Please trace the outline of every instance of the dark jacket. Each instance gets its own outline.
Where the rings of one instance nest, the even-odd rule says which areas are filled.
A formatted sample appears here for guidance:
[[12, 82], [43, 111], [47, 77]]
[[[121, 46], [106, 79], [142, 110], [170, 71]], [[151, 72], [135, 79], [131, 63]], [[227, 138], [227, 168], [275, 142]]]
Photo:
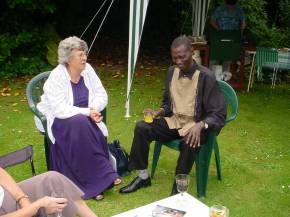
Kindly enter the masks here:
[[[226, 116], [226, 106], [223, 94], [220, 90], [217, 82], [215, 76], [212, 71], [205, 67], [200, 65], [195, 64], [191, 71], [194, 72], [197, 68], [200, 72], [197, 90], [196, 106], [195, 110], [194, 119], [195, 122], [204, 121], [209, 125], [209, 129], [214, 129], [218, 133], [225, 124]], [[177, 66], [172, 66], [168, 68], [165, 84], [165, 90], [163, 95], [163, 99], [161, 107], [165, 110], [165, 116], [170, 117], [172, 114], [172, 106], [170, 94], [169, 90], [171, 81], [173, 76], [174, 68]]]

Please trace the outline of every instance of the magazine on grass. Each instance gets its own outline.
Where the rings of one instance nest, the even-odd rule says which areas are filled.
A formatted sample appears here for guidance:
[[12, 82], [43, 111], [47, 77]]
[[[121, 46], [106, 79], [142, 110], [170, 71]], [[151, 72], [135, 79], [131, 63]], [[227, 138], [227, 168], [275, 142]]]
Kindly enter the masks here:
[[157, 206], [153, 209], [152, 214], [153, 217], [182, 217], [184, 216], [186, 212], [181, 210], [171, 208], [159, 205], [155, 205]]

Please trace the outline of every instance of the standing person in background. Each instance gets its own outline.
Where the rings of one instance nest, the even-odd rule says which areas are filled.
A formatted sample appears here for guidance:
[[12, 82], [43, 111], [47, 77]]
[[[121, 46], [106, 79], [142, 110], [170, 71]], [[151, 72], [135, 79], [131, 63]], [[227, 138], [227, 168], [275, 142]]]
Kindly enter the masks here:
[[71, 180], [85, 193], [84, 199], [95, 198], [97, 201], [103, 199], [103, 192], [107, 189], [122, 182], [119, 176], [113, 168], [110, 162], [108, 149], [105, 136], [108, 134], [106, 126], [102, 121], [102, 116], [100, 112], [106, 107], [108, 100], [107, 94], [100, 80], [91, 65], [87, 63], [87, 54], [88, 48], [86, 42], [77, 37], [73, 36], [65, 39], [59, 43], [58, 52], [58, 59], [59, 65], [53, 69], [44, 85], [40, 103], [36, 107], [47, 117], [47, 129], [49, 137], [52, 143], [51, 148], [51, 163], [50, 168], [61, 173], [66, 176]]
[[[220, 6], [216, 8], [213, 14], [210, 19], [210, 23], [213, 28], [219, 30], [240, 30], [242, 34], [246, 26], [246, 21], [245, 14], [243, 10], [237, 2], [239, 0], [224, 0], [225, 3]], [[231, 72], [235, 72], [236, 70], [236, 62], [228, 61], [224, 61], [222, 64], [222, 71], [223, 77], [227, 80], [231, 78], [232, 74]], [[211, 69], [212, 65], [217, 64], [216, 60], [211, 60], [210, 63], [210, 67]], [[216, 75], [218, 79], [222, 75]], [[228, 79], [225, 78], [228, 77]]]
[[225, 0], [225, 4], [221, 5], [222, 6], [217, 7], [210, 19], [210, 23], [212, 27], [216, 29], [227, 30], [239, 30], [239, 29], [243, 32], [246, 26], [246, 22], [245, 15], [243, 10], [237, 2], [237, 0]]
[[[62, 217], [74, 217], [78, 216], [83, 217], [97, 217], [90, 209], [82, 199], [83, 193], [77, 186], [64, 176], [56, 172], [51, 171], [31, 178], [18, 183], [16, 183], [13, 179], [5, 170], [0, 167], [0, 216], [5, 217], [43, 217], [49, 214], [62, 213]], [[62, 193], [62, 197], [60, 198], [51, 197], [50, 195]]]

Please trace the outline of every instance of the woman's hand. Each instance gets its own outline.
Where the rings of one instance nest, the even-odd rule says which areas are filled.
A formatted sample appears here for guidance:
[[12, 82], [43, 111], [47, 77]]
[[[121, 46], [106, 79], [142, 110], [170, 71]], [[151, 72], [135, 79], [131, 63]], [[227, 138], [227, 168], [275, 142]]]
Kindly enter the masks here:
[[66, 198], [58, 198], [46, 196], [40, 199], [39, 198], [40, 206], [45, 208], [47, 214], [51, 214], [59, 212], [62, 212], [65, 207], [67, 206], [67, 202], [68, 202]]
[[90, 117], [94, 122], [98, 123], [102, 121], [103, 119], [103, 117], [100, 112], [99, 112], [95, 109], [94, 108], [90, 108]]

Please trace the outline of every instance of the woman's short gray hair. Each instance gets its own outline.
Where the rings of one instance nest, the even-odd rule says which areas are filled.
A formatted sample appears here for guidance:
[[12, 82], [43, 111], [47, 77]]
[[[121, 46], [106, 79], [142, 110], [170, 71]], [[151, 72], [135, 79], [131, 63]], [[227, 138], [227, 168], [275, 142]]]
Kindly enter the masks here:
[[88, 49], [87, 43], [83, 40], [75, 36], [72, 36], [60, 41], [58, 48], [58, 63], [61, 64], [65, 64], [68, 62], [69, 58], [71, 55], [72, 50], [77, 49], [84, 51], [87, 53]]

